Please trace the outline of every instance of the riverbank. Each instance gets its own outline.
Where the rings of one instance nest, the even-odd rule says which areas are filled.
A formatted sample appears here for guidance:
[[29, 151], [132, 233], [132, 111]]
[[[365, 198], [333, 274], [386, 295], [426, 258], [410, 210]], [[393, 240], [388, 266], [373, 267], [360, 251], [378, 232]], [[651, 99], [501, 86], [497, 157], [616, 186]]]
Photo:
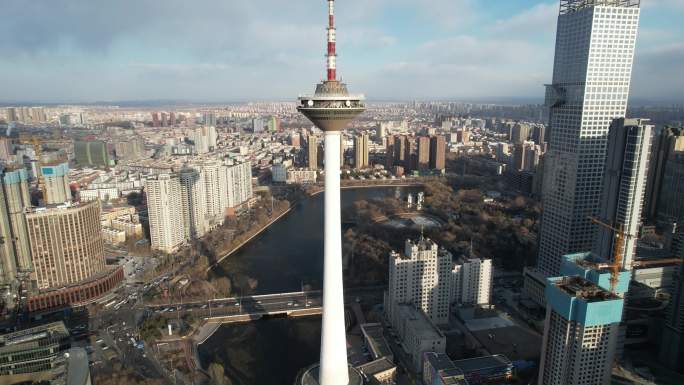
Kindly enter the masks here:
[[298, 202], [290, 203], [290, 207], [271, 220], [265, 224], [260, 228], [253, 234], [243, 241], [220, 258], [211, 264], [209, 266], [206, 270], [207, 273], [211, 271], [214, 267], [218, 265], [224, 260], [239, 250], [253, 239], [258, 236], [267, 229], [273, 224], [290, 212], [291, 212], [292, 208], [296, 206]]

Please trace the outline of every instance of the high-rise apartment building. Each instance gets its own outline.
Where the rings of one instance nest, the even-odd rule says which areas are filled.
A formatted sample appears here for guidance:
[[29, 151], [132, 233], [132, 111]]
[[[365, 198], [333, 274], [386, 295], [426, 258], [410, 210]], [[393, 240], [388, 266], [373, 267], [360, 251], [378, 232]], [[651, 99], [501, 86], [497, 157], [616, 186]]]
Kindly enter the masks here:
[[67, 162], [61, 162], [63, 163], [47, 164], [40, 165], [40, 171], [42, 183], [44, 187], [44, 192], [46, 196], [43, 197], [45, 204], [61, 204], [70, 201], [72, 199], [68, 176], [69, 167]]
[[38, 208], [26, 214], [26, 218], [31, 250], [33, 270], [38, 289], [46, 289], [71, 285], [90, 278], [104, 271], [105, 267], [104, 246], [100, 221], [100, 204], [98, 200], [86, 203], [73, 205], [69, 203], [48, 209]]
[[187, 167], [180, 171], [179, 176], [180, 180], [182, 204], [185, 232], [185, 237], [189, 239], [196, 238], [203, 236], [207, 229], [207, 222], [206, 213], [207, 215], [206, 183], [203, 170], [199, 167], [198, 169]]
[[355, 169], [359, 170], [364, 169], [369, 167], [369, 139], [367, 133], [362, 133], [357, 135], [354, 139], [354, 165]]
[[684, 152], [684, 127], [664, 127], [660, 133], [654, 136], [649, 165], [649, 173], [644, 208], [644, 217], [652, 221], [655, 220], [658, 212], [658, 205], [663, 183], [663, 178], [666, 166], [670, 158], [676, 152]]
[[400, 165], [405, 167], [406, 155], [406, 149], [408, 144], [406, 136], [396, 136], [393, 147], [394, 153], [394, 165]]
[[5, 240], [11, 240], [11, 242], [4, 242], [13, 246], [13, 251], [16, 261], [18, 270], [23, 271], [27, 271], [31, 270], [31, 258], [25, 214], [26, 210], [31, 207], [31, 203], [28, 185], [28, 174], [24, 168], [17, 168], [15, 169], [6, 169], [2, 174], [2, 179], [3, 201], [6, 208], [9, 221], [11, 236], [7, 237], [3, 234]]
[[545, 289], [547, 306], [538, 385], [606, 385], [610, 383], [612, 366], [615, 358], [615, 349], [618, 342], [619, 326], [622, 317], [623, 299], [583, 278], [576, 276], [549, 278]]
[[215, 126], [202, 126], [193, 129], [189, 134], [189, 139], [193, 142], [196, 155], [197, 154], [205, 154], [216, 149], [217, 145], [217, 134]]
[[160, 125], [159, 115], [158, 112], [154, 112], [151, 114], [152, 118], [152, 126], [155, 127], [160, 127], [161, 123]]
[[102, 141], [82, 140], [76, 140], [74, 143], [74, 150], [76, 163], [81, 166], [96, 166], [105, 167], [110, 165], [109, 151], [106, 143]]
[[482, 305], [489, 304], [491, 299], [492, 282], [492, 266], [491, 259], [483, 259], [475, 257], [464, 258], [454, 264], [452, 272], [451, 293], [451, 302], [454, 303], [470, 305]]
[[[603, 178], [602, 200], [598, 217], [605, 223], [617, 228], [621, 226], [623, 233], [627, 235], [623, 241], [622, 267], [627, 270], [631, 270], [635, 252], [641, 218], [647, 176], [651, 136], [653, 127], [640, 119], [627, 119], [621, 118], [615, 120], [611, 126], [608, 136], [607, 158]], [[615, 232], [603, 226], [598, 226], [593, 248], [594, 255], [606, 260], [611, 260], [615, 239]]]
[[531, 279], [535, 276], [557, 276], [563, 254], [591, 250], [596, 229], [589, 218], [599, 213], [609, 127], [614, 119], [624, 117], [627, 105], [639, 16], [639, 0], [562, 0], [558, 19], [555, 56], [552, 85], [547, 86], [546, 100], [549, 107], [549, 151], [545, 156], [545, 166], [542, 199], [544, 210], [541, 221], [538, 263], [538, 272], [527, 271], [525, 284], [527, 292], [541, 292], [530, 286], [544, 283], [544, 279]]
[[206, 214], [207, 219], [216, 223], [223, 223], [223, 219], [225, 215], [225, 209], [227, 206], [226, 174], [222, 162], [217, 160], [204, 161], [196, 166], [201, 168], [204, 175], [205, 184], [206, 202], [207, 211]]
[[311, 170], [318, 170], [318, 150], [317, 137], [310, 133], [307, 138], [307, 154], [308, 168]]
[[444, 250], [440, 250], [437, 244], [430, 239], [422, 238], [416, 242], [406, 239], [404, 253], [391, 252], [390, 257], [389, 286], [385, 301], [386, 317], [395, 325], [399, 325], [397, 307], [401, 304], [412, 304], [418, 309], [424, 312], [429, 319], [436, 324], [447, 324], [448, 320], [452, 278], [451, 255]]
[[425, 171], [429, 169], [430, 165], [430, 138], [425, 136], [420, 136], [417, 140], [417, 166], [419, 171]]
[[186, 239], [185, 222], [183, 214], [182, 191], [179, 175], [171, 174], [159, 174], [148, 178], [145, 182], [145, 189], [147, 200], [147, 205], [150, 230], [151, 245], [152, 249], [170, 253], [178, 249]]
[[439, 135], [430, 137], [430, 160], [429, 165], [430, 169], [437, 170], [445, 170], [446, 146], [446, 137]]
[[227, 203], [225, 207], [230, 208], [234, 208], [242, 205], [251, 199], [253, 195], [251, 167], [251, 163], [248, 161], [231, 160], [224, 167], [226, 178], [225, 176], [227, 197]]

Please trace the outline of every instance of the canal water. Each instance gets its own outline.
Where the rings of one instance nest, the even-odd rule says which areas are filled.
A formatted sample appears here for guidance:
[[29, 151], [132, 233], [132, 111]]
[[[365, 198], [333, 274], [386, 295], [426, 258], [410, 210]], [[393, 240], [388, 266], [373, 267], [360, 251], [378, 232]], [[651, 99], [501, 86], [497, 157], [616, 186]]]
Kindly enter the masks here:
[[[298, 291], [305, 285], [309, 289], [321, 289], [323, 257], [323, 193], [299, 203], [291, 212], [217, 267], [213, 274], [230, 277], [236, 294], [262, 294]], [[292, 385], [299, 369], [318, 361], [320, 337], [320, 317], [268, 319], [244, 324], [224, 325], [206, 342], [198, 347], [203, 368], [215, 361], [223, 365], [227, 376], [234, 385]], [[351, 208], [355, 201], [375, 199], [394, 196], [405, 199], [407, 194], [417, 192], [419, 188], [373, 188], [373, 189], [342, 190], [342, 211]]]

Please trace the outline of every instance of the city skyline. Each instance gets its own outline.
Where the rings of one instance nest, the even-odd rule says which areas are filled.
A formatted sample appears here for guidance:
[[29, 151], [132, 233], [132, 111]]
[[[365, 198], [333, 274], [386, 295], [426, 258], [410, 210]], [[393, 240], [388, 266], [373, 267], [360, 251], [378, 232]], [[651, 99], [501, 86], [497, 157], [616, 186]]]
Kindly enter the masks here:
[[[290, 4], [269, 3], [249, 4], [220, 3], [208, 0], [190, 5], [173, 1], [162, 9], [147, 1], [132, 3], [120, 2], [105, 6], [77, 6], [70, 0], [32, 4], [30, 12], [21, 11], [25, 4], [13, 0], [6, 4], [7, 12], [18, 16], [0, 26], [3, 35], [19, 37], [0, 42], [4, 55], [0, 60], [1, 80], [8, 92], [0, 102], [80, 102], [132, 100], [179, 100], [211, 102], [266, 99], [289, 100], [315, 72], [323, 79], [322, 59], [315, 56], [324, 39], [320, 27], [314, 23], [320, 12], [312, 1]], [[404, 1], [396, 2], [378, 1], [363, 7], [351, 0], [341, 15], [345, 32], [339, 36], [341, 77], [350, 80], [379, 100], [436, 98], [466, 100], [525, 99], [541, 100], [542, 85], [550, 81], [558, 1], [488, 2], [430, 0], [417, 5]], [[678, 40], [683, 28], [677, 23], [684, 12], [684, 6], [676, 0], [644, 1], [641, 27], [637, 45], [632, 92], [634, 100], [681, 101], [676, 91], [683, 86], [675, 75], [684, 47]], [[61, 20], [78, 20], [78, 23], [62, 23]], [[21, 16], [31, 14], [31, 20]]]

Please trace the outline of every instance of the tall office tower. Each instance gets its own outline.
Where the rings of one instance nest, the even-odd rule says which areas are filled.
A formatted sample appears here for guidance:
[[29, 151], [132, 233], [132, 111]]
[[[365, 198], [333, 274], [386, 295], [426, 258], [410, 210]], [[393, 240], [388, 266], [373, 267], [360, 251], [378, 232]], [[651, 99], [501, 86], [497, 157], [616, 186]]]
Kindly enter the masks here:
[[110, 165], [109, 153], [107, 145], [104, 141], [76, 140], [74, 143], [74, 152], [76, 163], [81, 166], [98, 166], [105, 167]]
[[395, 137], [394, 146], [394, 165], [401, 165], [405, 167], [406, 156], [407, 140], [406, 136], [401, 136]]
[[421, 171], [425, 171], [429, 169], [430, 163], [430, 138], [425, 136], [420, 136], [417, 140], [417, 168]]
[[628, 98], [639, 15], [639, 0], [561, 0], [557, 30], [553, 82], [547, 87], [546, 98], [549, 109], [550, 150], [545, 157], [545, 168], [542, 197], [544, 209], [541, 222], [538, 263], [538, 271], [528, 270], [526, 274], [526, 291], [539, 293], [545, 282], [542, 276], [554, 276], [558, 274], [562, 255], [590, 250], [594, 239], [595, 227], [589, 218], [599, 214], [603, 171], [607, 147], [608, 129], [614, 118], [624, 117]]
[[623, 307], [623, 299], [583, 278], [576, 276], [549, 278], [545, 289], [547, 306], [538, 385], [606, 385], [610, 383], [612, 365], [613, 365]]
[[430, 137], [430, 169], [437, 170], [445, 170], [446, 146], [446, 137], [440, 135]]
[[187, 167], [180, 171], [179, 175], [180, 181], [182, 205], [185, 235], [186, 239], [192, 239], [200, 237], [204, 235], [207, 229], [206, 212], [207, 214], [206, 183], [204, 179], [204, 174], [201, 168], [198, 169]]
[[684, 152], [684, 127], [665, 127], [653, 139], [653, 143], [650, 156], [648, 180], [644, 208], [644, 217], [651, 221], [655, 221], [658, 211], [658, 204], [663, 182], [663, 177], [665, 173], [665, 168], [670, 157], [675, 152]]
[[174, 126], [176, 125], [176, 117], [175, 112], [170, 112], [169, 115], [169, 126], [173, 127]]
[[100, 221], [100, 205], [99, 200], [75, 205], [68, 203], [64, 205], [47, 209], [40, 208], [26, 214], [34, 274], [38, 289], [46, 289], [64, 286], [80, 282], [98, 274], [105, 270], [104, 246]]
[[308, 168], [311, 170], [318, 170], [318, 150], [317, 137], [310, 133], [307, 138], [307, 154]]
[[671, 369], [684, 373], [684, 265], [680, 265], [678, 275], [679, 279], [675, 280], [665, 320], [662, 337], [662, 342], [660, 348], [660, 360]]
[[369, 141], [367, 133], [362, 133], [357, 135], [354, 139], [354, 165], [355, 169], [359, 170], [364, 169], [369, 167]]
[[152, 118], [152, 123], [153, 127], [160, 127], [160, 123], [159, 116], [158, 112], [154, 112], [151, 114]]
[[[621, 118], [614, 121], [609, 131], [608, 138], [607, 159], [604, 172], [602, 198], [598, 217], [605, 223], [615, 227], [622, 227], [623, 233], [628, 235], [623, 241], [622, 267], [627, 270], [631, 270], [637, 242], [645, 191], [650, 148], [653, 126], [640, 119], [627, 119]], [[599, 225], [593, 248], [594, 255], [606, 260], [611, 260], [614, 246], [615, 232]]]
[[43, 197], [45, 204], [61, 204], [70, 201], [72, 199], [68, 176], [69, 167], [67, 162], [62, 163], [46, 164], [40, 166], [40, 172], [42, 181], [44, 188], [45, 197]]
[[182, 202], [182, 192], [180, 180], [178, 176], [174, 174], [160, 174], [149, 177], [145, 182], [145, 187], [150, 231], [151, 245], [152, 249], [161, 251], [166, 253], [170, 253], [178, 249], [183, 243], [185, 239], [185, 231]]
[[13, 246], [13, 251], [16, 261], [18, 270], [26, 272], [32, 269], [27, 227], [25, 213], [27, 209], [31, 207], [31, 203], [28, 185], [28, 174], [24, 168], [18, 168], [16, 169], [6, 169], [2, 174], [2, 187], [4, 198], [3, 202], [8, 214], [11, 236], [3, 238], [6, 240], [12, 240], [12, 242], [4, 242]]
[[672, 148], [668, 155], [664, 168], [657, 208], [657, 217], [659, 221], [666, 222], [675, 222], [680, 223], [684, 222], [684, 200], [681, 199], [681, 192], [684, 191], [684, 148], [680, 147], [681, 139], [676, 139], [676, 146]]
[[483, 259], [471, 256], [462, 259], [455, 263], [452, 270], [451, 297], [451, 302], [461, 304], [478, 305], [489, 304], [491, 299], [492, 277], [492, 266], [491, 259]]
[[242, 205], [252, 198], [253, 194], [252, 182], [251, 163], [248, 161], [240, 161], [234, 160], [228, 162], [224, 168], [226, 174], [225, 181], [226, 179], [227, 202], [226, 208], [234, 208]]
[[437, 244], [429, 239], [422, 238], [416, 242], [406, 240], [403, 254], [394, 252], [390, 253], [389, 286], [385, 299], [386, 316], [394, 325], [398, 325], [398, 306], [402, 304], [412, 304], [424, 312], [429, 319], [436, 324], [448, 324], [449, 309], [452, 281], [451, 255], [444, 250], [440, 250]]
[[168, 127], [168, 120], [167, 113], [163, 112], [161, 114], [161, 126], [164, 127]]
[[315, 383], [316, 376], [320, 385], [334, 385], [361, 384], [363, 380], [359, 372], [348, 366], [344, 318], [343, 278], [342, 273], [340, 186], [341, 131], [351, 121], [365, 111], [364, 99], [362, 95], [349, 94], [346, 85], [336, 79], [336, 52], [335, 48], [336, 31], [334, 25], [334, 0], [328, 0], [328, 10], [327, 79], [317, 85], [314, 96], [304, 96], [299, 98], [298, 111], [307, 117], [313, 124], [324, 132], [325, 151], [324, 246], [323, 307], [322, 319], [320, 365], [306, 370], [302, 377], [302, 383]]

